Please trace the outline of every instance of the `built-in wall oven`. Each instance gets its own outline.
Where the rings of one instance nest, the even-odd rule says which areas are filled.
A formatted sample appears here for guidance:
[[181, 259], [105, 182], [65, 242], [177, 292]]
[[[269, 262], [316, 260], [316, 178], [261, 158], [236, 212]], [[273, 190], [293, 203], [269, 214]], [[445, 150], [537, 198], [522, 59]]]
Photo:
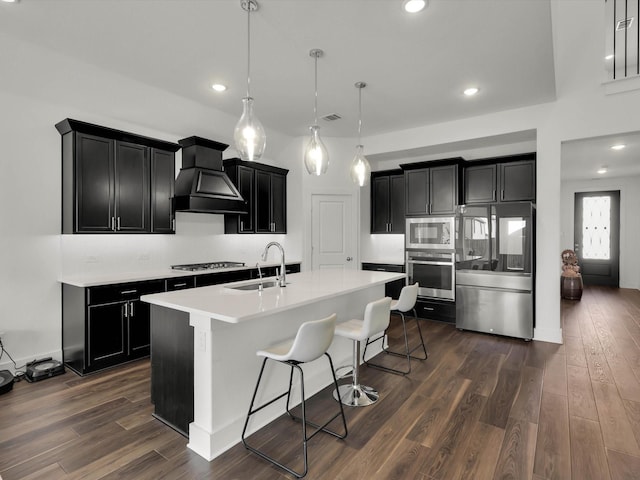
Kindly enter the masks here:
[[419, 286], [418, 292], [419, 296], [455, 301], [455, 251], [435, 250], [406, 250], [406, 266], [408, 281], [409, 285], [418, 282]]
[[412, 218], [406, 218], [405, 243], [406, 268], [408, 283], [413, 285], [416, 281], [419, 285], [419, 296], [454, 301], [455, 297], [455, 217], [439, 216]]

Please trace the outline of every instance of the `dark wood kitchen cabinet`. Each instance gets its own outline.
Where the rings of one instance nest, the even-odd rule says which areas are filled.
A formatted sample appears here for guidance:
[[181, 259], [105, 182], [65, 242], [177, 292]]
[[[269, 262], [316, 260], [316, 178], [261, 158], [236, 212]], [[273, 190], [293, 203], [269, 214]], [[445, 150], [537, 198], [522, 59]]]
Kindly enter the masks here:
[[449, 159], [444, 161], [422, 162], [401, 165], [404, 171], [405, 185], [405, 209], [406, 216], [417, 216], [447, 214], [455, 214], [459, 199], [458, 176], [458, 165], [461, 159]]
[[536, 201], [536, 167], [535, 154], [524, 154], [494, 159], [489, 159], [475, 162], [464, 169], [464, 200], [465, 204], [519, 201]]
[[248, 208], [248, 214], [225, 214], [225, 233], [286, 233], [287, 229], [286, 214], [286, 177], [289, 170], [253, 162], [245, 162], [239, 159], [229, 159], [224, 161], [224, 167], [225, 171], [243, 197]]
[[140, 301], [141, 295], [165, 291], [165, 280], [152, 280], [150, 281], [88, 287], [80, 287], [64, 284], [62, 290], [63, 318], [63, 358], [66, 365], [73, 370], [82, 375], [146, 356], [150, 354], [150, 305]]
[[404, 173], [400, 170], [384, 171], [372, 172], [371, 177], [371, 234], [387, 233], [402, 234], [405, 229], [405, 186]]
[[[362, 270], [391, 272], [398, 273], [405, 273], [405, 265], [401, 264], [395, 264], [373, 263], [364, 262], [362, 265]], [[398, 299], [402, 289], [406, 284], [406, 278], [386, 283], [385, 286], [385, 296], [391, 297], [393, 299]]]
[[55, 126], [62, 135], [62, 233], [174, 233], [173, 211], [171, 203], [175, 179], [175, 152], [179, 149], [179, 145], [70, 119], [66, 119]]

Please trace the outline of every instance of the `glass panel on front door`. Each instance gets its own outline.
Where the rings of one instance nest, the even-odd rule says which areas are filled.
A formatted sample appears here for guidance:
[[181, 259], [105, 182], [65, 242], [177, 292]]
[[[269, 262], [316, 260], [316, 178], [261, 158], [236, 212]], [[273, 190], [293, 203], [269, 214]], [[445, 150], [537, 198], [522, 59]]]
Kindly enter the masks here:
[[610, 260], [610, 239], [611, 203], [611, 198], [608, 196], [591, 196], [583, 198], [582, 213], [583, 211], [582, 228], [582, 257], [586, 259]]

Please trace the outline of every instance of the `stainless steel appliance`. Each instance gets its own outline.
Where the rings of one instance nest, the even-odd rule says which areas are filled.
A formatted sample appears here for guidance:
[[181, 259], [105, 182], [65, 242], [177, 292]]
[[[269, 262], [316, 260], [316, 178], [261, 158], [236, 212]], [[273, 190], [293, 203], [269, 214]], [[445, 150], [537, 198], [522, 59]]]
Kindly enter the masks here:
[[172, 269], [188, 271], [198, 271], [218, 269], [224, 268], [239, 267], [245, 266], [245, 263], [241, 262], [221, 261], [214, 262], [208, 262], [204, 263], [192, 264], [172, 265], [171, 267]]
[[455, 300], [455, 254], [453, 250], [448, 251], [440, 250], [406, 250], [406, 267], [408, 284], [419, 283], [418, 295], [424, 297], [429, 297], [448, 300]]
[[454, 238], [455, 232], [455, 217], [437, 216], [432, 217], [410, 218], [406, 218], [405, 241], [405, 245], [406, 249], [437, 250], [453, 250], [455, 242]]
[[533, 337], [534, 319], [534, 284], [535, 246], [534, 242], [535, 208], [531, 203], [514, 202], [501, 204], [463, 206], [459, 208], [456, 248], [457, 257], [456, 268], [456, 324], [458, 328], [523, 338], [529, 340]]

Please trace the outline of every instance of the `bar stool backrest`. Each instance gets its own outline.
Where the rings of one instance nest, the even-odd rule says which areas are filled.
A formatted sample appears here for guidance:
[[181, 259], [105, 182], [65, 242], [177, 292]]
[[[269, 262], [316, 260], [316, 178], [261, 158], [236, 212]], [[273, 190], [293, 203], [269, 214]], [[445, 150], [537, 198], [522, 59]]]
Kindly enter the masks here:
[[368, 303], [365, 309], [363, 327], [365, 337], [370, 337], [387, 329], [390, 321], [390, 311], [391, 297], [386, 297], [382, 299]]
[[299, 362], [310, 362], [322, 356], [328, 349], [334, 337], [335, 327], [337, 316], [335, 313], [327, 317], [319, 320], [309, 321], [302, 324], [299, 328], [289, 353], [289, 359]]
[[415, 306], [417, 299], [419, 284], [417, 281], [414, 285], [409, 285], [402, 288], [398, 301], [393, 309], [404, 313], [412, 310]]

